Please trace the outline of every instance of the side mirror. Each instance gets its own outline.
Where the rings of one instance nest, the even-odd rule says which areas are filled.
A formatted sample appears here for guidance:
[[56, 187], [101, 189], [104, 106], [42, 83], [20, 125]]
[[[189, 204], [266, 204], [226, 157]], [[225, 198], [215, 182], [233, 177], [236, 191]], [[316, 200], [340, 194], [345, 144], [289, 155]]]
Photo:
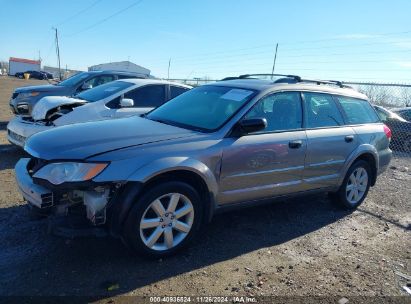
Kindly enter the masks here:
[[87, 90], [92, 88], [94, 87], [90, 84], [88, 84], [84, 83], [81, 87], [81, 90]]
[[237, 125], [237, 126], [233, 132], [235, 136], [241, 136], [250, 133], [257, 132], [263, 130], [267, 127], [267, 122], [265, 118], [255, 118], [251, 119], [245, 119], [240, 121]]
[[123, 98], [120, 102], [120, 104], [121, 108], [132, 107], [134, 106], [134, 102], [133, 99], [125, 98]]

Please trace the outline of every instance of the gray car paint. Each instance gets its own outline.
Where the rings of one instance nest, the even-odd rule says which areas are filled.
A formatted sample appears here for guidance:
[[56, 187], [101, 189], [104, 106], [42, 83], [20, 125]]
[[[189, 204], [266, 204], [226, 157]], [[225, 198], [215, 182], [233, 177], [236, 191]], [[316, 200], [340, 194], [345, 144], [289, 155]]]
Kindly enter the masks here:
[[[287, 91], [304, 91], [328, 93], [366, 99], [366, 96], [353, 90], [302, 84], [278, 84], [274, 85], [252, 80], [214, 82], [215, 85], [254, 89], [260, 91], [254, 98], [219, 130], [211, 133], [202, 133], [179, 128], [137, 117], [73, 125], [43, 132], [35, 135], [28, 140], [25, 149], [33, 156], [48, 160], [81, 160], [110, 162], [109, 166], [92, 180], [96, 182], [136, 181], [144, 183], [156, 176], [169, 171], [184, 170], [193, 172], [203, 179], [218, 206], [296, 193], [316, 189], [337, 189], [342, 182], [346, 172], [355, 159], [366, 152], [375, 158], [376, 169], [379, 174], [386, 168], [391, 158], [391, 151], [381, 123], [326, 128], [306, 129], [295, 131], [233, 137], [228, 135], [232, 128], [257, 101], [268, 94]], [[288, 142], [295, 139], [301, 140], [303, 144], [300, 149], [290, 149]], [[345, 141], [346, 135], [353, 135], [355, 139], [351, 142]]]

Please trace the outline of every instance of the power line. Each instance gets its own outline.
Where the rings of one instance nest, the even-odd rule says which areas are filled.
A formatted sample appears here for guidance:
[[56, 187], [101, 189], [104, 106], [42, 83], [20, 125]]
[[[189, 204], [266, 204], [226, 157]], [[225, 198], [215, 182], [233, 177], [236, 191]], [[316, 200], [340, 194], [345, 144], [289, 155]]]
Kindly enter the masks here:
[[[206, 64], [209, 66], [214, 64], [220, 66], [220, 62], [224, 65], [231, 62], [240, 64], [244, 64], [245, 61], [256, 60], [269, 60], [269, 55], [271, 55], [273, 51], [267, 52], [252, 53], [237, 55], [233, 55], [228, 57], [224, 57], [212, 60], [203, 59], [203, 60], [194, 63], [180, 62], [179, 65], [189, 64], [191, 68], [194, 67], [202, 66]], [[306, 59], [318, 57], [337, 57], [341, 56], [364, 55], [389, 54], [406, 53], [411, 53], [411, 50], [399, 50], [389, 51], [385, 50], [377, 51], [357, 52], [329, 53], [304, 54], [292, 55], [284, 55], [280, 56], [284, 59], [291, 58], [306, 58]], [[262, 58], [262, 56], [256, 54], [267, 54], [267, 58]], [[155, 66], [151, 68], [161, 68], [161, 66]], [[233, 58], [235, 57], [241, 57], [239, 58]], [[326, 62], [329, 63], [334, 63], [332, 62]], [[338, 62], [336, 58], [336, 62]]]
[[[199, 55], [195, 55], [186, 57], [180, 57], [180, 59], [173, 60], [176, 62], [181, 62], [186, 61], [191, 62], [196, 62], [200, 60], [208, 62], [211, 59], [221, 59], [225, 62], [227, 57], [231, 58], [236, 57], [253, 56], [259, 54], [259, 55], [264, 54], [272, 54], [272, 50], [273, 45], [271, 45], [269, 50], [265, 51], [238, 53], [240, 54], [234, 54], [230, 53], [225, 55], [208, 56], [203, 60], [204, 56], [200, 57]], [[391, 42], [373, 42], [375, 43], [352, 44], [348, 44], [332, 46], [328, 46], [311, 48], [304, 48], [284, 49], [283, 52], [285, 53], [294, 52], [298, 52], [306, 50], [317, 50], [339, 48], [350, 48], [363, 46], [378, 45], [388, 45], [393, 43]], [[303, 57], [309, 57], [311, 54], [304, 54]], [[290, 54], [292, 55], [286, 55], [286, 57], [291, 57], [296, 55]], [[156, 61], [158, 62], [166, 61], [165, 59], [161, 60]], [[298, 58], [302, 55], [297, 55]], [[194, 58], [198, 56], [200, 58]]]
[[94, 2], [93, 3], [82, 10], [69, 17], [65, 19], [61, 22], [55, 25], [58, 26], [59, 26], [66, 23], [71, 20], [87, 11], [92, 8], [100, 2], [103, 0], [98, 0]]
[[[199, 57], [220, 54], [230, 54], [234, 52], [249, 50], [257, 49], [268, 48], [272, 49], [276, 45], [271, 43], [272, 44], [264, 44], [251, 47], [243, 48], [239, 48], [223, 51], [201, 53], [194, 55], [177, 57], [173, 58], [173, 61]], [[330, 41], [337, 41], [346, 40], [343, 38], [331, 38], [327, 39], [309, 40], [303, 41], [299, 41], [288, 43], [284, 43], [280, 42], [281, 44], [288, 45], [293, 45], [303, 43], [314, 43]], [[373, 42], [374, 43], [351, 44], [344, 44], [335, 46], [335, 47], [341, 47], [362, 46], [384, 44], [389, 44], [393, 42]], [[410, 34], [411, 30], [407, 31], [395, 32], [380, 34], [376, 34], [372, 39], [384, 37], [389, 36], [401, 35], [406, 34]], [[328, 46], [324, 47], [319, 47], [297, 48], [285, 48], [284, 51], [292, 51], [307, 50], [311, 49], [313, 50], [327, 48], [333, 48], [334, 46]]]
[[118, 11], [113, 14], [109, 15], [109, 16], [104, 18], [93, 24], [77, 32], [67, 35], [65, 36], [67, 37], [71, 37], [89, 30], [99, 25], [116, 16], [131, 8], [140, 4], [144, 0], [139, 0], [124, 8]]

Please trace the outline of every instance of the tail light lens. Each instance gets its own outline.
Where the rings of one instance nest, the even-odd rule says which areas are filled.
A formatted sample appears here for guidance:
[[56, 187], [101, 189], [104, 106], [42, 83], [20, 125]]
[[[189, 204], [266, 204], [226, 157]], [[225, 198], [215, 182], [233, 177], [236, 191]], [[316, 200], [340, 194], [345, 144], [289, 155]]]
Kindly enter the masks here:
[[392, 135], [392, 133], [389, 127], [385, 125], [384, 126], [384, 130], [385, 134], [388, 139], [391, 139]]

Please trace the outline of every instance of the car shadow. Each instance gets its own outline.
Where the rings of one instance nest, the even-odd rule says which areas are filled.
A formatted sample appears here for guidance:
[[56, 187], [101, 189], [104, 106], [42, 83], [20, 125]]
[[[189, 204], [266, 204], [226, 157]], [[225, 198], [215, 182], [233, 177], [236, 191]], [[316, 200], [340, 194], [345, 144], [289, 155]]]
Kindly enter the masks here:
[[20, 147], [9, 144], [0, 144], [0, 171], [2, 170], [9, 169], [13, 169], [18, 160], [23, 157], [29, 157], [29, 155], [21, 148]]
[[[217, 215], [189, 248], [177, 255], [163, 260], [149, 260], [131, 254], [119, 240], [110, 238], [65, 240], [47, 234], [47, 220], [28, 221], [26, 209], [23, 205], [0, 209], [0, 236], [3, 250], [0, 254], [0, 283], [3, 287], [3, 293], [7, 295], [58, 295], [91, 296], [95, 301], [122, 294], [150, 284], [240, 256], [257, 250], [282, 244], [310, 233], [337, 221], [351, 212], [339, 210], [330, 203], [326, 195], [315, 195], [281, 201], [266, 205], [229, 212]], [[119, 288], [112, 291], [107, 290], [108, 285], [113, 283], [118, 284]]]

